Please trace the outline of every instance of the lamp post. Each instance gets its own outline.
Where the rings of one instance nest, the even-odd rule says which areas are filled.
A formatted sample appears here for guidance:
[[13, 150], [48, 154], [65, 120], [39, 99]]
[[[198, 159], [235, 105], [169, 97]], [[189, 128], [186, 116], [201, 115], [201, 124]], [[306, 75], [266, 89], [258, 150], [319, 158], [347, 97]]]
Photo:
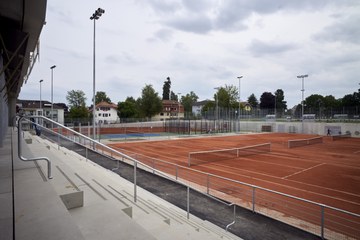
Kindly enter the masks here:
[[[40, 102], [39, 106], [40, 110], [40, 116], [44, 115], [43, 114], [42, 107], [42, 90], [41, 86], [43, 81], [42, 78], [39, 82], [40, 86]], [[38, 122], [41, 123], [41, 119], [39, 119]]]
[[239, 91], [238, 95], [239, 105], [238, 114], [239, 128], [239, 133], [240, 131], [240, 111], [241, 107], [240, 98], [240, 81], [242, 77], [243, 79], [243, 76], [238, 76], [240, 77], [237, 77], [239, 81]]
[[105, 14], [105, 10], [98, 8], [92, 15], [89, 20], [93, 20], [94, 25], [93, 34], [93, 137], [94, 141], [96, 139], [95, 122], [95, 25], [96, 19], [97, 21], [104, 12]]
[[[54, 65], [50, 67], [51, 71], [51, 120], [55, 120], [53, 118], [53, 71], [56, 66], [57, 65]], [[52, 124], [52, 129], [53, 127], [53, 122]]]
[[43, 80], [42, 79], [39, 81], [40, 85], [40, 104], [39, 108], [40, 108], [41, 115], [43, 115], [42, 112], [42, 88], [41, 87]]
[[304, 75], [301, 75], [297, 76], [297, 78], [301, 78], [302, 80], [302, 90], [301, 88], [302, 94], [302, 112], [301, 116], [302, 124], [302, 131], [304, 134], [304, 90], [305, 92], [304, 85], [304, 78], [308, 77], [308, 74]]

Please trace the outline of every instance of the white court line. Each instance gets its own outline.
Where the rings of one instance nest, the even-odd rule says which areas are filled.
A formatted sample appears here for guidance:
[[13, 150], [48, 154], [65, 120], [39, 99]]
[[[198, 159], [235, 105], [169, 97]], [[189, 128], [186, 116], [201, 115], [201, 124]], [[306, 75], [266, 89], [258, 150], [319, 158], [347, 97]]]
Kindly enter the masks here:
[[299, 174], [312, 169], [322, 165], [324, 165], [327, 163], [321, 163], [319, 164], [314, 166], [306, 169], [303, 169], [303, 170], [289, 175], [282, 178], [283, 179], [287, 179], [289, 177]]

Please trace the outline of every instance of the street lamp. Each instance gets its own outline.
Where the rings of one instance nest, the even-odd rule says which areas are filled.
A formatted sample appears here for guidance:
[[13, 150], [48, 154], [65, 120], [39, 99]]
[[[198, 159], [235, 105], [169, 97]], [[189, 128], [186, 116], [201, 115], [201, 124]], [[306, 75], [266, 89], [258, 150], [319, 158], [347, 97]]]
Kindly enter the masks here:
[[95, 122], [95, 25], [96, 19], [97, 21], [104, 12], [105, 14], [105, 10], [98, 8], [92, 15], [89, 20], [93, 20], [94, 25], [93, 36], [93, 137], [94, 141], [96, 139]]
[[[57, 65], [54, 65], [50, 67], [51, 71], [51, 120], [53, 120], [53, 71], [56, 66]], [[53, 127], [53, 122], [52, 124], [52, 129]]]
[[308, 74], [304, 75], [300, 75], [296, 77], [298, 78], [301, 78], [302, 80], [302, 90], [301, 88], [302, 94], [302, 118], [301, 116], [302, 122], [302, 131], [304, 134], [304, 122], [303, 124], [304, 120], [304, 90], [305, 92], [304, 85], [304, 78], [308, 77]]
[[40, 107], [39, 105], [40, 110], [40, 114], [43, 115], [42, 112], [42, 88], [41, 87], [43, 80], [42, 79], [39, 81], [40, 85]]
[[239, 91], [238, 95], [239, 105], [238, 115], [239, 125], [239, 133], [240, 131], [240, 105], [241, 107], [240, 100], [240, 81], [242, 77], [243, 79], [243, 76], [240, 76], [236, 78], [240, 79], [239, 80]]

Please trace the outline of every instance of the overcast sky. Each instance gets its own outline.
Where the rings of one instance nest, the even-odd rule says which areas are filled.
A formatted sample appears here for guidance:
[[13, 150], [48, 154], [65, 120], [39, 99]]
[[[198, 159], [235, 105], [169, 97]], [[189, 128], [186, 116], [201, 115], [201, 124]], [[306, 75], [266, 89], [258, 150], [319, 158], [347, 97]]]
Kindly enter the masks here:
[[100, 0], [48, 0], [46, 20], [40, 39], [40, 62], [37, 62], [27, 82], [21, 90], [20, 98], [40, 100], [40, 79], [45, 80], [42, 84], [42, 99], [51, 101], [51, 66], [56, 65], [54, 72], [54, 102], [66, 102], [67, 92], [71, 90], [83, 90], [87, 98], [87, 104], [91, 105], [93, 76], [93, 22], [89, 18], [99, 6], [106, 11], [96, 23], [96, 91], [105, 91], [114, 103], [125, 100], [127, 96], [140, 97], [142, 88], [150, 83], [161, 97], [163, 84], [168, 76], [172, 80], [171, 91], [184, 95], [193, 91], [199, 96], [199, 100], [212, 99], [215, 92], [214, 88], [227, 85], [239, 85], [238, 76], [242, 76], [240, 91], [242, 101], [246, 100], [253, 92], [259, 101], [263, 92], [274, 92], [278, 89], [283, 89], [289, 108], [301, 102], [301, 81], [296, 75], [309, 74], [305, 81], [305, 98], [311, 94], [332, 95], [337, 99], [358, 90], [360, 81], [360, 0], [179, 0]]

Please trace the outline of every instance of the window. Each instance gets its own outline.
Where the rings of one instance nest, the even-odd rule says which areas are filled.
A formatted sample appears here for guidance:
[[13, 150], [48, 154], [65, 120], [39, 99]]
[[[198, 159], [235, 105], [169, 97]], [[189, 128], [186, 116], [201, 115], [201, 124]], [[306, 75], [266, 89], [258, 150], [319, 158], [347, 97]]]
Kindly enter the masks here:
[[99, 113], [98, 115], [100, 118], [101, 114], [101, 113]]

